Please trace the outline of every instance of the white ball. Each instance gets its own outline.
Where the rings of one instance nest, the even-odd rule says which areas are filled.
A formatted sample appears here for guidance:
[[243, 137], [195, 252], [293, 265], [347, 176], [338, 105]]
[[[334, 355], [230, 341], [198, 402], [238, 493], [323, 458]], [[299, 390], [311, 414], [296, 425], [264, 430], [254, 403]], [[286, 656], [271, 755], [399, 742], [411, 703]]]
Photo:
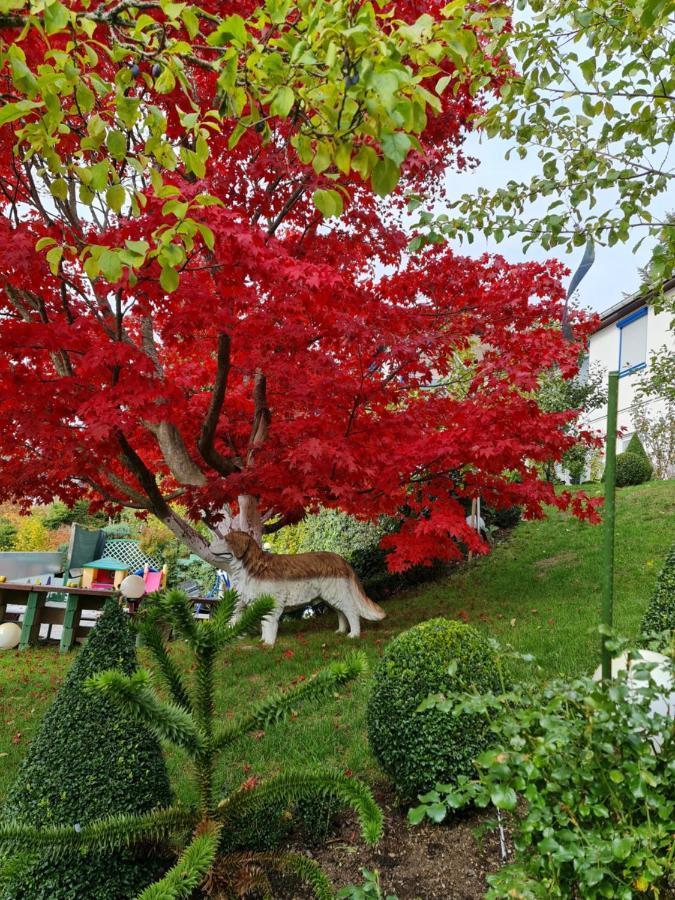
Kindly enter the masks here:
[[0, 649], [6, 650], [9, 649], [13, 649], [19, 645], [21, 634], [21, 630], [20, 626], [13, 622], [6, 622], [0, 626]]
[[144, 579], [140, 576], [132, 574], [125, 577], [120, 584], [120, 592], [126, 598], [135, 600], [141, 598], [145, 593], [146, 588]]

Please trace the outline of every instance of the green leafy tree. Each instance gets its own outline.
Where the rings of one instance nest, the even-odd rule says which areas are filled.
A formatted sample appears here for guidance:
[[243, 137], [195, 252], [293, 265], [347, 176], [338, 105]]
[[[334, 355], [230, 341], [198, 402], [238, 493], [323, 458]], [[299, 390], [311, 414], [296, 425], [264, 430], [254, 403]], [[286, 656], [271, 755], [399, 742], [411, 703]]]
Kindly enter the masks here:
[[18, 527], [16, 537], [14, 544], [14, 549], [18, 551], [42, 551], [47, 549], [49, 540], [47, 530], [42, 520], [34, 515], [21, 520]]
[[[536, 173], [526, 180], [511, 179], [494, 191], [481, 189], [450, 204], [451, 211], [436, 218], [425, 212], [419, 224], [430, 230], [415, 240], [416, 246], [441, 234], [471, 241], [478, 231], [499, 241], [520, 235], [525, 247], [538, 244], [546, 248], [582, 246], [590, 236], [596, 243], [610, 245], [649, 237], [655, 241], [648, 278], [657, 285], [675, 270], [675, 224], [671, 218], [654, 215], [654, 201], [672, 188], [675, 170], [669, 151], [675, 136], [675, 36], [672, 23], [674, 0], [517, 0], [513, 28], [504, 28], [498, 46], [504, 57], [506, 78], [497, 101], [475, 123], [488, 137], [499, 137], [515, 147], [507, 153], [537, 159]], [[511, 78], [510, 65], [518, 75]]]
[[[68, 830], [71, 834], [106, 816], [147, 814], [153, 808], [169, 806], [172, 798], [160, 744], [147, 728], [105, 696], [95, 695], [84, 688], [88, 678], [112, 669], [119, 678], [133, 678], [137, 670], [134, 641], [125, 616], [116, 600], [109, 600], [93, 632], [73, 664], [60, 691], [46, 715], [5, 801], [3, 815], [8, 827]], [[85, 844], [78, 848], [64, 847], [61, 856], [51, 860], [29, 841], [19, 849], [30, 850], [27, 869], [10, 879], [2, 900], [78, 900], [87, 896], [102, 900], [127, 900], [161, 873], [162, 858], [155, 862], [140, 848], [116, 847], [95, 849]]]
[[42, 518], [46, 529], [55, 530], [64, 525], [69, 525], [76, 523], [93, 529], [104, 527], [109, 519], [104, 513], [91, 513], [89, 501], [84, 500], [78, 500], [71, 507], [61, 501], [56, 501], [48, 506]]
[[[156, 674], [171, 698], [162, 701], [152, 686], [150, 673], [142, 670], [127, 675], [115, 669], [92, 676], [89, 682], [93, 697], [112, 701], [157, 735], [183, 752], [194, 771], [198, 800], [191, 806], [176, 806], [139, 815], [131, 814], [103, 818], [82, 827], [79, 833], [68, 827], [34, 828], [11, 823], [0, 829], [0, 847], [16, 851], [29, 842], [47, 857], [87, 847], [112, 851], [121, 847], [162, 846], [170, 839], [182, 848], [175, 863], [161, 880], [141, 893], [142, 900], [171, 900], [190, 897], [208, 875], [212, 888], [226, 887], [237, 873], [274, 869], [295, 874], [312, 887], [316, 896], [327, 900], [334, 895], [327, 878], [315, 862], [299, 854], [266, 851], [258, 853], [242, 851], [237, 843], [240, 826], [268, 810], [331, 797], [356, 809], [365, 838], [374, 844], [381, 834], [382, 816], [367, 787], [355, 779], [332, 773], [285, 773], [258, 784], [249, 784], [220, 797], [215, 782], [215, 768], [219, 753], [243, 736], [267, 727], [293, 712], [301, 702], [316, 701], [335, 692], [336, 688], [364, 672], [366, 664], [363, 655], [355, 654], [326, 668], [312, 678], [284, 692], [273, 693], [236, 720], [221, 722], [216, 714], [214, 699], [216, 657], [234, 640], [258, 624], [274, 607], [273, 599], [264, 595], [248, 608], [237, 624], [229, 625], [237, 594], [229, 591], [208, 620], [196, 621], [188, 598], [179, 591], [171, 591], [159, 598], [139, 624], [141, 634], [156, 663]], [[186, 641], [194, 657], [194, 674], [190, 688], [161, 638], [161, 623], [169, 623], [180, 638]]]
[[0, 521], [0, 551], [10, 551], [14, 549], [15, 542], [17, 534], [17, 528], [10, 520], [3, 518]]
[[[567, 380], [557, 368], [552, 368], [540, 382], [536, 397], [539, 407], [548, 412], [564, 412], [570, 410], [577, 410], [581, 413], [588, 413], [603, 406], [607, 398], [604, 369], [600, 366], [593, 366], [584, 376], [580, 374]], [[567, 433], [576, 438], [575, 444], [564, 454], [562, 465], [569, 473], [573, 483], [579, 483], [585, 469], [592, 446], [584, 435], [580, 416], [572, 418], [566, 428]], [[550, 481], [554, 475], [554, 463], [550, 462], [546, 467], [546, 476]]]

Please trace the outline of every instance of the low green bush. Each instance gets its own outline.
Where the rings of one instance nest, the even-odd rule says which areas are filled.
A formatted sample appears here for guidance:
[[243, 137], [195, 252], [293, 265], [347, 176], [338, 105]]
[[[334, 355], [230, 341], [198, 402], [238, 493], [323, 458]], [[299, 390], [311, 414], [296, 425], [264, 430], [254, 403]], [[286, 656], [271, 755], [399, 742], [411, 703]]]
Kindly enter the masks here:
[[[631, 682], [623, 670], [608, 686], [585, 677], [570, 681], [557, 679], [543, 685], [524, 681], [507, 693], [471, 693], [428, 702], [438, 713], [441, 707], [450, 720], [470, 714], [490, 717], [491, 747], [477, 757], [475, 774], [453, 785], [441, 784], [421, 798], [421, 805], [410, 810], [409, 819], [414, 825], [426, 817], [437, 823], [466, 805], [491, 806], [508, 812], [515, 857], [489, 878], [488, 900], [512, 897], [546, 900], [651, 897], [673, 897], [673, 841], [675, 837], [675, 793], [672, 789], [675, 755], [672, 718], [653, 709], [659, 701], [663, 710], [663, 687], [656, 683], [634, 650]], [[671, 680], [675, 678], [672, 658], [668, 663]], [[612, 650], [626, 650], [613, 640]]]
[[[87, 678], [112, 667], [128, 676], [136, 671], [135, 647], [126, 617], [115, 600], [110, 600], [92, 633], [73, 664], [57, 696], [46, 715], [11, 788], [3, 810], [3, 819], [12, 823], [42, 827], [53, 825], [83, 826], [97, 818], [123, 813], [144, 813], [156, 807], [168, 805], [171, 799], [167, 772], [159, 743], [133, 716], [102, 695], [94, 695], [84, 689]], [[161, 868], [162, 858], [145, 858], [143, 853], [126, 850], [113, 853], [84, 851], [67, 852], [57, 861], [36, 859], [25, 872], [10, 881], [2, 900], [80, 900], [85, 897], [100, 900], [127, 900], [155, 878]]]
[[625, 451], [617, 455], [616, 460], [616, 487], [640, 485], [650, 480], [652, 473], [652, 466], [648, 459], [638, 454]]
[[641, 627], [641, 631], [644, 636], [654, 633], [670, 632], [675, 635], [675, 544], [673, 544], [667, 556], [663, 567], [657, 579], [655, 590], [649, 602]]
[[486, 747], [487, 723], [482, 716], [464, 716], [453, 719], [436, 710], [418, 711], [418, 706], [431, 694], [470, 689], [473, 685], [483, 691], [496, 690], [500, 682], [494, 654], [487, 641], [477, 630], [460, 622], [438, 618], [418, 625], [391, 641], [374, 673], [373, 686], [367, 709], [368, 738], [375, 757], [400, 794], [407, 800], [430, 789], [439, 781], [454, 783], [459, 777], [472, 774], [474, 757]]

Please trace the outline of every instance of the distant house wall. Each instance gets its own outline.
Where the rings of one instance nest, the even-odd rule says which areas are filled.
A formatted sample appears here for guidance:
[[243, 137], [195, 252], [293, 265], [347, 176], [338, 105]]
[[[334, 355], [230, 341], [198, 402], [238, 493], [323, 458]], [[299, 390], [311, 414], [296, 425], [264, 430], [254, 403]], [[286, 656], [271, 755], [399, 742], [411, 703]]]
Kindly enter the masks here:
[[[632, 298], [624, 304], [614, 307], [602, 315], [603, 325], [589, 338], [589, 366], [601, 366], [606, 372], [619, 369], [620, 363], [624, 364], [619, 381], [619, 399], [618, 426], [625, 431], [624, 437], [617, 439], [617, 452], [623, 451], [634, 429], [630, 409], [635, 397], [635, 391], [641, 377], [647, 371], [651, 354], [665, 346], [675, 354], [675, 336], [670, 328], [671, 314], [667, 312], [656, 313], [648, 303], [641, 303]], [[592, 412], [584, 421], [587, 426], [605, 436], [607, 410], [605, 406]], [[646, 330], [646, 339], [644, 345], [644, 360], [626, 360], [626, 345], [636, 355], [641, 335], [637, 328]], [[665, 401], [659, 398], [650, 398], [647, 402], [652, 413], [665, 412]], [[626, 330], [632, 326], [632, 332], [629, 336], [631, 343], [625, 341], [622, 358], [620, 354]]]

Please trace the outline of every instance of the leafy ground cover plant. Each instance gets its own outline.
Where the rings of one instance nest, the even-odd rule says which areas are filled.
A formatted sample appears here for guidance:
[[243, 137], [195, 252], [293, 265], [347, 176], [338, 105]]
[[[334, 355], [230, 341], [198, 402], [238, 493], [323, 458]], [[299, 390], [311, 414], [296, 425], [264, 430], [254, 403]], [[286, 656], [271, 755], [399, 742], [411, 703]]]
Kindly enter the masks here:
[[469, 690], [474, 687], [481, 691], [498, 691], [500, 682], [494, 654], [487, 641], [477, 630], [460, 622], [438, 618], [421, 624], [400, 635], [389, 644], [374, 674], [374, 684], [367, 711], [368, 738], [374, 755], [401, 795], [408, 799], [432, 787], [439, 780], [453, 782], [472, 773], [474, 756], [488, 746], [487, 720], [481, 714], [468, 714], [459, 718], [450, 718], [429, 706], [424, 714], [417, 711], [421, 702], [432, 692]]
[[362, 885], [348, 885], [341, 889], [336, 895], [339, 900], [398, 900], [394, 895], [385, 895], [382, 890], [380, 882], [379, 872], [376, 870], [372, 871], [367, 869], [363, 869], [362, 873], [364, 881]]
[[671, 636], [675, 633], [675, 542], [671, 548], [665, 560], [663, 568], [659, 574], [655, 590], [651, 598], [642, 623], [641, 631], [645, 637], [654, 633], [670, 632]]
[[[87, 642], [73, 664], [62, 687], [46, 715], [4, 803], [3, 817], [13, 824], [45, 829], [56, 825], [86, 829], [93, 821], [123, 813], [141, 816], [158, 807], [167, 807], [171, 801], [169, 782], [159, 742], [149, 729], [106, 697], [93, 695], [84, 688], [88, 678], [113, 667], [119, 678], [133, 678], [137, 668], [133, 637], [126, 617], [116, 601], [111, 599]], [[4, 900], [73, 900], [94, 896], [99, 900], [125, 900], [150, 883], [161, 873], [162, 859], [153, 860], [139, 847], [101, 848], [90, 853], [85, 846], [67, 850], [57, 860], [28, 855], [22, 867], [14, 858], [0, 893]], [[32, 848], [28, 841], [20, 849]], [[102, 882], [100, 870], [107, 872]]]
[[[476, 776], [462, 778], [458, 784], [438, 784], [408, 816], [414, 824], [426, 817], [441, 822], [450, 812], [471, 803], [509, 812], [516, 854], [516, 861], [489, 877], [488, 898], [611, 898], [626, 900], [640, 894], [662, 898], [672, 885], [675, 841], [675, 797], [672, 788], [675, 765], [675, 732], [672, 718], [649, 709], [663, 691], [650, 675], [653, 665], [640, 660], [638, 651], [634, 651], [632, 680], [623, 672], [608, 686], [584, 677], [571, 681], [553, 680], [541, 686], [521, 683], [508, 692], [431, 697], [421, 705], [453, 716], [482, 715], [490, 717], [493, 746], [476, 758]], [[619, 640], [609, 642], [613, 652], [627, 649]], [[669, 670], [675, 675], [671, 651]]]
[[[95, 820], [77, 830], [59, 825], [46, 828], [10, 823], [0, 828], [0, 848], [10, 852], [30, 843], [48, 858], [85, 847], [109, 850], [140, 846], [166, 847], [170, 840], [178, 849], [178, 860], [162, 879], [142, 892], [142, 900], [170, 900], [189, 897], [201, 886], [212, 896], [226, 895], [239, 882], [267, 891], [267, 869], [292, 873], [311, 886], [319, 899], [333, 897], [331, 884], [316, 863], [302, 855], [280, 852], [249, 852], [234, 848], [239, 825], [267, 809], [332, 798], [356, 809], [365, 839], [374, 843], [379, 839], [383, 818], [366, 784], [340, 774], [286, 772], [261, 783], [250, 781], [220, 797], [213, 781], [216, 757], [243, 735], [264, 728], [295, 711], [299, 703], [332, 695], [339, 686], [363, 673], [366, 665], [362, 654], [353, 654], [343, 662], [337, 662], [285, 692], [273, 694], [238, 717], [221, 722], [216, 714], [214, 699], [214, 669], [217, 655], [239, 636], [257, 625], [274, 606], [272, 597], [260, 597], [233, 627], [228, 624], [237, 598], [233, 591], [226, 595], [209, 620], [195, 621], [187, 595], [175, 590], [158, 598], [139, 625], [145, 644], [154, 657], [158, 677], [171, 699], [163, 700], [154, 689], [150, 673], [142, 669], [127, 675], [114, 669], [94, 675], [88, 683], [93, 696], [110, 701], [127, 711], [137, 722], [184, 752], [194, 772], [198, 798], [194, 805], [169, 807], [139, 815], [123, 814]], [[178, 669], [161, 636], [161, 622], [170, 623], [176, 634], [187, 643], [195, 659], [190, 683]]]

